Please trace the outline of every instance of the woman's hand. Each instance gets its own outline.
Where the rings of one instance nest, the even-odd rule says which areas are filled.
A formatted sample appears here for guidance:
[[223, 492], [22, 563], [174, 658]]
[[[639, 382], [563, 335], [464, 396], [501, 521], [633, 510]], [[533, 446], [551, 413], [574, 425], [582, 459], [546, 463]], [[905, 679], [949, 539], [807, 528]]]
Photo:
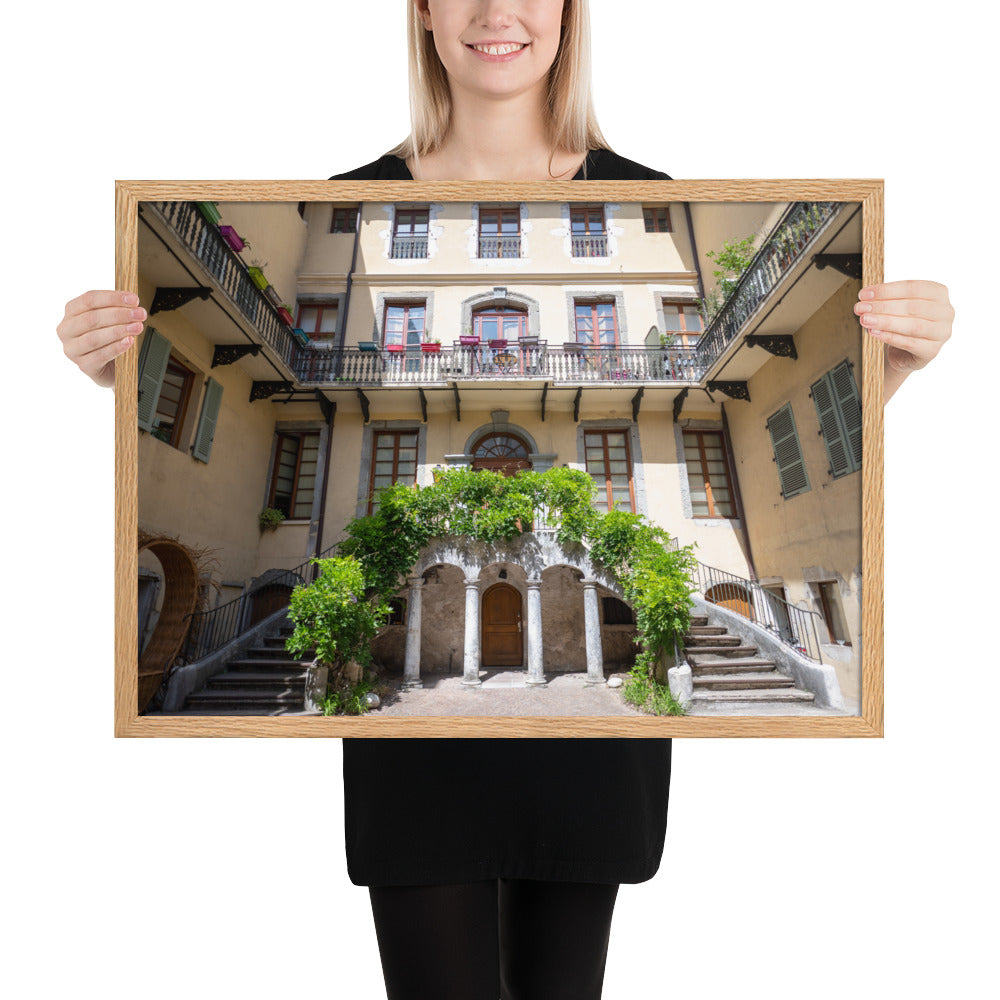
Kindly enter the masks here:
[[859, 302], [853, 307], [862, 324], [874, 338], [884, 343], [884, 401], [888, 400], [911, 372], [926, 366], [950, 337], [955, 313], [949, 300], [947, 287], [937, 282], [916, 280], [892, 282], [863, 288], [859, 293]]
[[103, 387], [112, 387], [114, 383], [114, 359], [128, 349], [142, 330], [147, 311], [139, 306], [139, 299], [135, 294], [121, 291], [89, 291], [67, 303], [64, 317], [57, 327], [57, 333], [63, 345], [65, 355], [97, 384]]

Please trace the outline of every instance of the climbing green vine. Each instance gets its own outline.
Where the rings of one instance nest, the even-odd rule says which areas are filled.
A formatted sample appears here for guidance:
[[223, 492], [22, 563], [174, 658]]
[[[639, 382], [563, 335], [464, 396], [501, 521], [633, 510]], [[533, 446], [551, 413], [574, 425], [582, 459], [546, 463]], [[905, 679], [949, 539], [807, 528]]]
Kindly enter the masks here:
[[694, 559], [691, 547], [676, 547], [667, 534], [640, 515], [613, 510], [603, 514], [594, 507], [596, 489], [589, 473], [558, 467], [545, 472], [523, 471], [511, 478], [497, 472], [460, 468], [436, 472], [432, 485], [416, 488], [397, 483], [378, 492], [376, 512], [351, 521], [335, 558], [320, 561], [321, 574], [317, 581], [294, 591], [289, 613], [296, 627], [287, 647], [298, 656], [303, 649], [316, 648], [318, 658], [341, 669], [349, 659], [365, 667], [370, 663], [370, 641], [388, 618], [389, 603], [416, 562], [422, 549], [436, 536], [459, 535], [489, 543], [512, 539], [534, 528], [552, 528], [560, 544], [583, 543], [592, 557], [620, 581], [624, 597], [635, 608], [639, 654], [623, 690], [626, 700], [654, 714], [682, 714], [681, 708], [654, 675], [657, 661], [689, 627]]

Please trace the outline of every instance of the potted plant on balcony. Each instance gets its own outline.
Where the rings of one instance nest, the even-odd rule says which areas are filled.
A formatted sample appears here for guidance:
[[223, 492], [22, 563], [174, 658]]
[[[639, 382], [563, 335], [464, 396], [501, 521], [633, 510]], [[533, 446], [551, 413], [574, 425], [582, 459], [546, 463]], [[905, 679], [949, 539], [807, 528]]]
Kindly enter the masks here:
[[213, 225], [218, 225], [221, 215], [215, 202], [206, 202], [196, 202], [199, 210], [205, 219]]
[[241, 238], [234, 227], [226, 225], [219, 225], [219, 233], [234, 252], [241, 252], [245, 249], [249, 249], [250, 244]]
[[262, 533], [269, 530], [276, 530], [277, 526], [287, 518], [284, 513], [278, 509], [271, 507], [266, 507], [260, 511], [258, 518], [259, 528]]
[[296, 341], [300, 343], [303, 346], [308, 346], [311, 342], [310, 338], [302, 328], [293, 327], [291, 332]]
[[282, 304], [277, 310], [278, 316], [287, 326], [292, 327], [294, 324], [291, 307], [286, 304]]
[[386, 344], [386, 350], [391, 353], [402, 353], [404, 350], [404, 344]]
[[268, 300], [276, 309], [281, 307], [282, 305], [281, 297], [277, 292], [273, 285], [268, 284], [263, 290], [263, 293]]
[[248, 274], [255, 285], [263, 292], [269, 285], [269, 281], [265, 276], [262, 269], [264, 265], [257, 263], [253, 263], [248, 269]]
[[440, 353], [441, 347], [441, 341], [438, 339], [432, 339], [421, 343], [421, 351], [424, 353]]
[[478, 345], [480, 341], [478, 335], [474, 334], [472, 329], [470, 326], [464, 334], [460, 334], [459, 341], [460, 345], [467, 346], [474, 346]]

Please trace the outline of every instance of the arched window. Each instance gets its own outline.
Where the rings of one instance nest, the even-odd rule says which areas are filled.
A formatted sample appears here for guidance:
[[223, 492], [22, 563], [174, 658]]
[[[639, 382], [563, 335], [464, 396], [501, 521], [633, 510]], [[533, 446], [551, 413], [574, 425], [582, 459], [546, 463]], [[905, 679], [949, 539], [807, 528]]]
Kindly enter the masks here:
[[503, 472], [507, 475], [514, 475], [518, 470], [531, 468], [528, 445], [519, 437], [511, 434], [497, 433], [484, 436], [473, 449], [473, 469], [490, 469]]
[[527, 328], [528, 315], [526, 310], [503, 306], [491, 306], [473, 312], [473, 333], [483, 342], [494, 340], [517, 340], [527, 335]]

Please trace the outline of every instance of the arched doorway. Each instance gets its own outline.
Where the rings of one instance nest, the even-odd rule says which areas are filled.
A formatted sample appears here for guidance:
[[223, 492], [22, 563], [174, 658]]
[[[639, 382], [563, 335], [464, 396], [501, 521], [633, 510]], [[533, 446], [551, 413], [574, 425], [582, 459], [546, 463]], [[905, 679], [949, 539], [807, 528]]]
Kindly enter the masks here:
[[481, 662], [483, 667], [498, 666], [521, 666], [523, 661], [522, 600], [520, 592], [509, 584], [500, 582], [486, 589], [482, 599], [481, 627], [482, 631], [482, 649]]
[[747, 591], [743, 586], [733, 583], [723, 583], [710, 588], [705, 594], [706, 601], [728, 609], [748, 618], [752, 618], [750, 597]]

